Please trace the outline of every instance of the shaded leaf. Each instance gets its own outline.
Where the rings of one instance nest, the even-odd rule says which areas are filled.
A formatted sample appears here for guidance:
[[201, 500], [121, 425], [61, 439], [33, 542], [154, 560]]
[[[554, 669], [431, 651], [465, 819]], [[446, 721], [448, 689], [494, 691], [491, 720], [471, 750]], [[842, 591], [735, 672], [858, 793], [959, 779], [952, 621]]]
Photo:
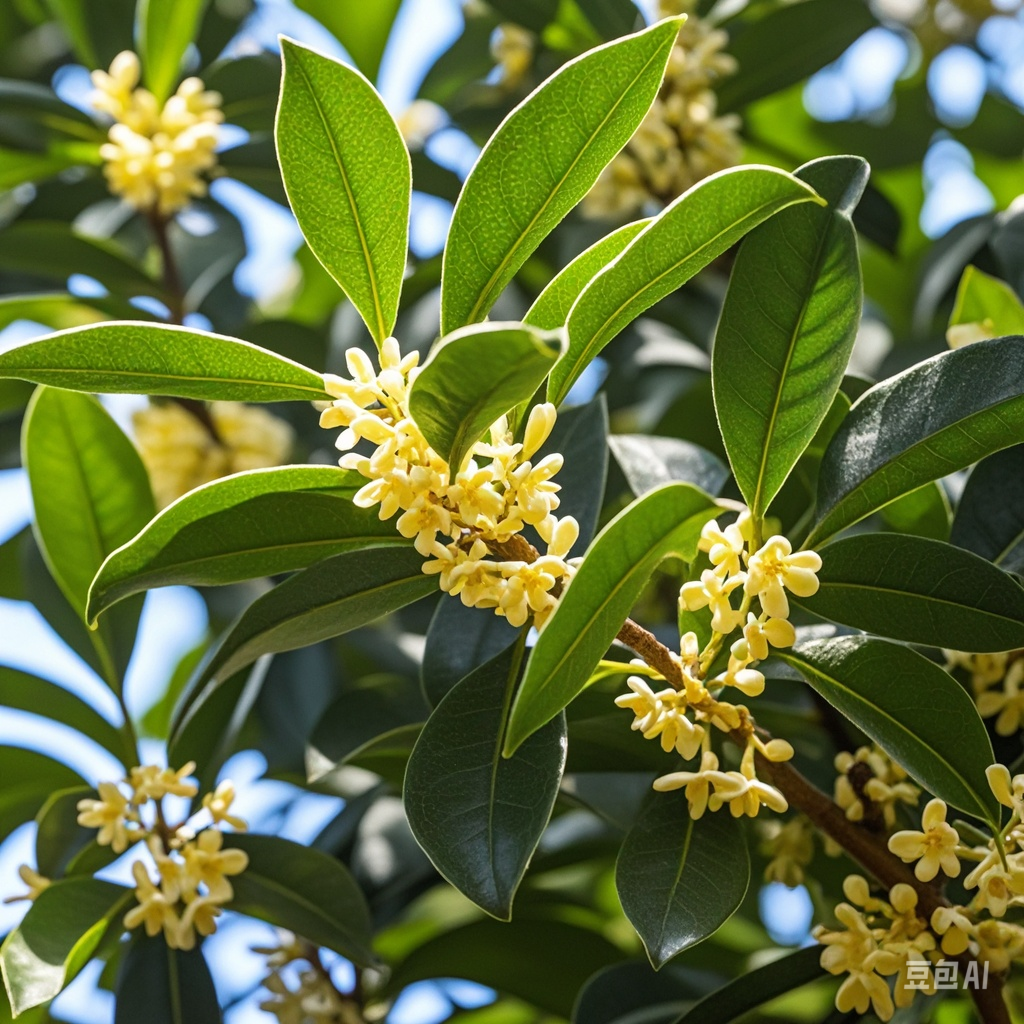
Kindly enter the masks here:
[[979, 554], [1008, 571], [1020, 573], [1024, 568], [1024, 445], [1018, 445], [987, 457], [976, 466], [969, 477], [960, 498], [953, 521], [950, 542]]
[[151, 1024], [218, 1024], [223, 1020], [211, 973], [201, 949], [184, 950], [170, 949], [162, 935], [151, 938], [140, 934], [129, 945], [119, 968], [115, 997], [116, 1001], [114, 1024], [137, 1024], [141, 1021]]
[[0, 746], [0, 777], [4, 780], [0, 791], [0, 843], [16, 828], [35, 816], [53, 792], [85, 785], [84, 781], [77, 772], [48, 756], [20, 747]]
[[636, 434], [613, 434], [608, 437], [608, 444], [622, 470], [633, 493], [638, 497], [659, 486], [673, 482], [690, 483], [709, 494], [718, 494], [729, 477], [729, 470], [717, 456], [695, 444], [679, 439]]

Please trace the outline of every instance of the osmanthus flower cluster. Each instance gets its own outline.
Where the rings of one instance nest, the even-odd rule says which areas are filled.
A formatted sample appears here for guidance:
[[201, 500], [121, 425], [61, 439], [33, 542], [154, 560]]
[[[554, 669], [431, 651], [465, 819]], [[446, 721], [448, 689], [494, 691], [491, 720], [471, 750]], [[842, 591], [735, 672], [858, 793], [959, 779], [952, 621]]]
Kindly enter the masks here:
[[[177, 771], [152, 765], [134, 767], [121, 782], [100, 782], [97, 799], [84, 799], [78, 803], [78, 824], [98, 830], [96, 841], [119, 855], [136, 844], [144, 843], [150, 856], [137, 859], [131, 865], [137, 904], [126, 913], [123, 923], [128, 931], [143, 925], [149, 937], [163, 933], [169, 947], [186, 950], [194, 948], [197, 934], [205, 936], [216, 930], [216, 919], [234, 895], [229, 877], [240, 874], [249, 865], [246, 852], [224, 847], [223, 824], [244, 831], [246, 822], [230, 812], [235, 790], [228, 780], [203, 797], [198, 833], [188, 820], [169, 825], [162, 800], [169, 795], [190, 799], [196, 796], [199, 788], [188, 779], [196, 764], [190, 762]], [[28, 869], [21, 870], [22, 877], [31, 888], [27, 898], [34, 899], [50, 882]]]
[[979, 714], [984, 718], [995, 718], [994, 729], [1000, 736], [1009, 736], [1019, 731], [1024, 723], [1024, 650], [1005, 652], [972, 654], [945, 650], [947, 670], [963, 670], [969, 680]]
[[93, 71], [94, 107], [114, 120], [100, 152], [109, 189], [139, 210], [154, 211], [165, 217], [184, 207], [192, 198], [204, 195], [207, 188], [203, 175], [215, 166], [220, 124], [223, 120], [220, 94], [206, 90], [202, 81], [194, 77], [183, 80], [174, 95], [161, 105], [153, 93], [139, 86], [141, 70], [138, 55], [128, 50], [115, 57], [108, 71]]
[[[743, 509], [736, 521], [723, 528], [716, 519], [704, 524], [698, 546], [712, 563], [697, 580], [682, 585], [679, 605], [691, 612], [710, 608], [712, 635], [702, 652], [696, 632], [687, 632], [681, 639], [679, 657], [674, 656], [683, 684], [654, 691], [644, 678], [636, 674], [627, 679], [631, 693], [616, 697], [616, 704], [635, 713], [632, 728], [648, 739], [658, 739], [666, 752], [674, 750], [688, 761], [701, 752], [698, 770], [670, 773], [657, 779], [653, 787], [661, 792], [684, 788], [693, 819], [728, 804], [732, 816], [755, 816], [763, 804], [780, 813], [789, 807], [781, 792], [756, 777], [755, 753], [777, 763], [791, 759], [794, 749], [783, 739], [761, 740], [746, 706], [720, 699], [730, 686], [751, 698], [763, 692], [766, 678], [753, 666], [768, 657], [770, 648], [790, 647], [797, 639], [789, 615], [788, 591], [803, 597], [817, 592], [821, 559], [814, 551], [794, 551], [786, 537], [774, 535], [758, 547], [754, 542], [754, 526], [749, 510]], [[722, 771], [718, 757], [711, 748], [711, 726], [732, 736], [744, 744], [739, 770]], [[710, 679], [709, 672], [730, 635], [739, 634], [730, 646], [727, 665]], [[664, 676], [646, 668], [647, 676], [666, 683]]]
[[[441, 590], [460, 597], [466, 606], [491, 609], [517, 627], [531, 619], [540, 628], [556, 605], [558, 592], [570, 581], [575, 567], [565, 558], [579, 535], [579, 526], [573, 517], [556, 518], [559, 485], [553, 481], [564, 460], [556, 453], [532, 462], [557, 420], [553, 404], [536, 405], [530, 412], [521, 442], [514, 441], [505, 416], [491, 426], [489, 440], [476, 443], [461, 466], [449, 466], [429, 445], [408, 411], [408, 390], [418, 373], [418, 352], [402, 357], [396, 339], [388, 338], [381, 349], [379, 373], [361, 348], [349, 348], [346, 358], [352, 379], [326, 375], [325, 388], [335, 399], [321, 414], [321, 427], [345, 427], [336, 442], [341, 467], [357, 471], [369, 481], [354, 495], [353, 504], [367, 509], [379, 505], [379, 519], [386, 520], [401, 512], [395, 527], [426, 560], [422, 571], [439, 576]], [[547, 544], [547, 552], [531, 562], [515, 555], [527, 553], [520, 534], [529, 524]], [[375, 448], [369, 456], [350, 450], [366, 440]]]
[[732, 114], [718, 116], [715, 86], [721, 79], [737, 72], [736, 60], [723, 51], [729, 37], [695, 14], [696, 0], [659, 0], [659, 17], [688, 14], [670, 58], [662, 87], [646, 117], [623, 151], [607, 166], [582, 205], [585, 214], [595, 217], [624, 217], [642, 212], [649, 203], [664, 205], [710, 174], [738, 164], [742, 155], [739, 116]]
[[[932, 968], [935, 961], [967, 953], [987, 971], [1004, 972], [1013, 961], [1024, 962], [1024, 926], [1003, 919], [1011, 908], [1024, 907], [1024, 774], [1012, 778], [1006, 766], [994, 764], [987, 771], [989, 785], [997, 800], [1012, 812], [1007, 826], [984, 842], [965, 842], [957, 828], [947, 821], [948, 807], [941, 799], [931, 799], [923, 810], [920, 829], [899, 830], [888, 837], [888, 850], [912, 868], [919, 882], [938, 884], [939, 880], [960, 878], [964, 862], [973, 865], [962, 881], [963, 888], [974, 895], [966, 905], [940, 905], [925, 919], [916, 914], [917, 896], [910, 886], [898, 885], [891, 890], [889, 903], [871, 896], [864, 878], [849, 876], [843, 888], [849, 902], [839, 904], [834, 912], [843, 929], [816, 927], [814, 935], [825, 947], [820, 964], [832, 974], [848, 974], [836, 996], [838, 1010], [866, 1012], [869, 1004], [882, 1021], [889, 1021], [896, 1007], [909, 1006], [918, 990], [930, 995], [936, 991]], [[907, 966], [917, 961], [913, 984], [908, 984]], [[892, 994], [884, 978], [897, 975]]]
[[895, 825], [898, 806], [917, 807], [921, 791], [910, 779], [906, 772], [878, 746], [864, 746], [851, 753], [845, 750], [835, 756], [834, 766], [838, 774], [834, 786], [834, 801], [845, 813], [848, 821], [860, 823], [880, 815], [885, 828], [892, 829]]

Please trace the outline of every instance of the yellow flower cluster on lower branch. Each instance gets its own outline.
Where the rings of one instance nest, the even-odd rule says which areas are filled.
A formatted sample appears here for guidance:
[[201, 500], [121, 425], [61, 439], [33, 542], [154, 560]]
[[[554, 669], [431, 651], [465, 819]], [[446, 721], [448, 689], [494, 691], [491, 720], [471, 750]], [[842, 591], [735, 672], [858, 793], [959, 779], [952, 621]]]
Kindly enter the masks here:
[[[336, 399], [320, 415], [323, 428], [345, 427], [335, 444], [344, 453], [339, 465], [358, 472], [369, 481], [353, 497], [354, 504], [368, 509], [379, 505], [379, 517], [384, 521], [401, 512], [395, 526], [425, 558], [424, 572], [438, 575], [441, 589], [460, 598], [466, 606], [492, 609], [518, 628], [531, 619], [540, 628], [555, 608], [558, 591], [570, 581], [575, 566], [565, 559], [579, 535], [579, 526], [573, 517], [556, 518], [559, 486], [553, 479], [564, 461], [557, 453], [532, 462], [557, 420], [553, 404], [536, 405], [529, 415], [521, 442], [515, 442], [505, 416], [491, 426], [489, 440], [476, 443], [460, 467], [451, 467], [429, 445], [408, 411], [408, 391], [418, 372], [418, 352], [402, 357], [396, 339], [388, 338], [381, 349], [379, 373], [361, 348], [348, 349], [347, 362], [352, 379], [326, 375], [325, 388]], [[547, 545], [547, 552], [531, 562], [532, 550], [519, 535], [526, 526], [532, 526]], [[375, 447], [369, 456], [351, 450], [362, 440]]]
[[[682, 682], [655, 691], [640, 674], [629, 677], [630, 693], [616, 697], [616, 704], [634, 712], [632, 728], [688, 760], [702, 752], [698, 770], [668, 773], [655, 781], [654, 788], [660, 792], [684, 788], [693, 819], [727, 805], [732, 816], [755, 816], [762, 805], [780, 813], [788, 808], [782, 793], [756, 777], [755, 754], [777, 763], [792, 758], [793, 748], [781, 738], [765, 741], [758, 735], [747, 707], [720, 699], [729, 686], [752, 698], [764, 691], [765, 676], [753, 666], [768, 656], [770, 647], [789, 647], [795, 640], [795, 631], [789, 620], [788, 591], [807, 597], [817, 591], [820, 557], [813, 551], [794, 552], [786, 537], [772, 535], [762, 546], [754, 543], [754, 527], [749, 511], [743, 510], [734, 523], [722, 528], [716, 519], [708, 522], [702, 530], [698, 548], [707, 553], [712, 567], [681, 588], [680, 605], [691, 612], [710, 607], [712, 636], [702, 652], [695, 632], [688, 632], [681, 638], [680, 655], [674, 658]], [[745, 746], [738, 770], [722, 771], [718, 756], [712, 751], [710, 726], [729, 734]], [[708, 679], [709, 671], [734, 633], [725, 670]], [[648, 677], [667, 683], [664, 676], [639, 662]]]
[[201, 805], [211, 820], [197, 835], [187, 821], [171, 826], [166, 821], [162, 799], [169, 794], [190, 799], [198, 794], [197, 786], [187, 779], [196, 766], [191, 761], [178, 771], [151, 766], [135, 767], [121, 783], [103, 782], [98, 786], [98, 798], [79, 801], [78, 824], [98, 829], [97, 842], [120, 854], [133, 845], [144, 841], [156, 870], [155, 881], [145, 859], [136, 859], [132, 865], [137, 904], [124, 915], [124, 927], [130, 930], [142, 925], [150, 937], [163, 933], [168, 946], [186, 950], [195, 947], [197, 933], [205, 937], [216, 930], [216, 919], [234, 895], [229, 877], [242, 873], [249, 863], [245, 851], [224, 848], [224, 835], [218, 826], [225, 823], [241, 831], [247, 824], [230, 811], [235, 792], [230, 782], [222, 782], [213, 793], [206, 794]]

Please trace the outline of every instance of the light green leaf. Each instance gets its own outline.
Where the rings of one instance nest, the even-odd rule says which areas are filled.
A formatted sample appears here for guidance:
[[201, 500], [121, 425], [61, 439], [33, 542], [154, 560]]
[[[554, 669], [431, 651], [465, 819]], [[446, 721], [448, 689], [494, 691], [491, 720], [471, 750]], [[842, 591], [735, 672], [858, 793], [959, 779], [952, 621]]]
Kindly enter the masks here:
[[531, 736], [510, 760], [500, 757], [510, 707], [522, 664], [524, 642], [519, 642], [470, 674], [447, 694], [424, 726], [410, 759], [405, 777], [403, 799], [409, 824], [415, 837], [440, 873], [457, 889], [492, 916], [510, 921], [513, 899], [552, 812], [565, 762], [565, 718], [560, 715]]
[[627, 507], [602, 530], [588, 550], [574, 578], [539, 637], [528, 662], [525, 677], [515, 697], [503, 752], [508, 757], [534, 732], [556, 716], [585, 686], [624, 622], [656, 566], [671, 554], [689, 561], [694, 558], [701, 528], [713, 515], [713, 501], [691, 485], [676, 483], [659, 487]]
[[162, 105], [175, 89], [179, 78], [182, 62], [187, 49], [197, 35], [208, 0], [139, 0], [137, 11], [137, 34], [144, 82]]
[[681, 20], [669, 19], [646, 30], [602, 46], [566, 64], [509, 115], [485, 147], [464, 186], [453, 217], [444, 256], [441, 321], [443, 333], [483, 320], [499, 295], [541, 241], [589, 191], [604, 168], [639, 126], [656, 96]]
[[950, 524], [951, 509], [949, 499], [940, 481], [933, 481], [903, 495], [881, 509], [879, 514], [886, 527], [899, 534], [909, 534], [947, 542], [950, 538]]
[[83, 164], [93, 164], [99, 161], [98, 144], [86, 143], [50, 145], [48, 152], [42, 153], [15, 150], [0, 146], [0, 190], [9, 190], [20, 184], [41, 182], [71, 167]]
[[[135, 447], [94, 397], [75, 392], [43, 387], [36, 392], [26, 414], [23, 437], [23, 458], [29, 477], [35, 513], [34, 531], [49, 569], [75, 611], [84, 618], [90, 582], [108, 554], [133, 537], [155, 513], [148, 476]], [[109, 685], [117, 691], [133, 647], [142, 602], [136, 601], [119, 612], [91, 635]]]
[[372, 81], [376, 79], [390, 33], [402, 0], [376, 0], [372, 4], [362, 0], [296, 0], [296, 6], [316, 18], [342, 45], [362, 72]]
[[920, 654], [900, 644], [865, 636], [848, 636], [800, 644], [792, 650], [774, 654], [795, 668], [824, 698], [880, 746], [913, 777], [937, 797], [968, 814], [980, 817], [999, 828], [1000, 809], [986, 782], [985, 769], [995, 760], [988, 735], [971, 697], [949, 674]]
[[738, 821], [725, 813], [707, 813], [696, 821], [690, 816], [686, 797], [682, 790], [649, 796], [637, 820], [625, 838], [616, 865], [616, 885], [625, 914], [642, 939], [650, 961], [656, 969], [687, 948], [710, 936], [739, 908], [750, 880], [750, 862], [744, 832]]
[[[0, 329], [17, 320], [28, 320], [58, 330], [100, 322], [124, 314], [119, 304], [113, 303], [108, 299], [91, 299], [87, 301], [66, 293], [49, 293], [23, 296], [12, 296], [0, 299]], [[125, 308], [136, 316], [139, 311], [125, 304]]]
[[52, 883], [32, 904], [22, 922], [7, 937], [0, 949], [0, 965], [14, 1015], [44, 1003], [58, 995], [88, 962], [107, 931], [122, 914], [133, 897], [133, 891], [124, 887], [89, 877], [78, 877]]
[[573, 307], [568, 321], [569, 349], [551, 374], [547, 399], [560, 405], [584, 368], [632, 320], [687, 281], [757, 225], [788, 206], [818, 198], [810, 187], [798, 179], [773, 167], [747, 166], [724, 171], [703, 180], [670, 204], [633, 239], [618, 258], [592, 280]]
[[337, 860], [320, 851], [276, 836], [252, 834], [234, 834], [226, 839], [225, 846], [242, 850], [249, 856], [249, 865], [244, 872], [232, 878], [235, 897], [228, 906], [231, 910], [252, 916], [293, 932], [317, 946], [324, 946], [363, 966], [375, 965], [376, 959], [371, 949], [372, 934], [369, 911], [359, 886], [346, 868]]
[[796, 603], [824, 618], [901, 641], [971, 652], [1002, 652], [1024, 647], [1024, 590], [1007, 574], [979, 556], [938, 541], [889, 533], [861, 534], [833, 542], [821, 549], [820, 590], [811, 598], [793, 598]]
[[356, 474], [327, 466], [289, 466], [250, 471], [217, 480], [194, 490], [166, 508], [134, 538], [107, 557], [90, 587], [88, 612], [91, 622], [108, 607], [132, 594], [158, 587], [175, 585], [216, 586], [305, 568], [322, 558], [348, 550], [381, 545], [407, 543], [389, 522], [381, 522], [375, 511], [354, 507], [350, 497], [366, 480]]
[[378, 93], [360, 73], [286, 38], [282, 40], [284, 75], [276, 129], [279, 160], [289, 201], [311, 250], [339, 284], [359, 312], [379, 347], [394, 329], [405, 268], [411, 188], [411, 164], [403, 138]]
[[162, 934], [152, 938], [140, 934], [129, 945], [118, 970], [114, 1024], [139, 1024], [142, 1020], [149, 1024], [220, 1024], [222, 1016], [213, 980], [202, 950], [198, 947], [188, 951], [170, 948]]
[[78, 391], [101, 393], [151, 394], [209, 400], [260, 402], [330, 400], [321, 375], [288, 359], [244, 341], [185, 328], [139, 322], [123, 322], [69, 329], [0, 353], [0, 378], [11, 377]]
[[1010, 337], [977, 343], [954, 351], [939, 354], [870, 389], [856, 402], [825, 451], [818, 481], [817, 520], [807, 544], [817, 544], [910, 491], [953, 472], [999, 450], [1024, 441], [1024, 337]]
[[862, 290], [856, 235], [850, 216], [868, 181], [869, 167], [858, 157], [826, 157], [800, 167], [794, 174], [830, 202], [828, 208], [806, 203], [789, 208], [753, 230], [740, 246], [716, 334], [711, 367], [717, 418], [740, 490], [756, 518], [761, 518], [827, 414], [845, 373], [860, 321]]
[[561, 349], [562, 334], [551, 334], [517, 323], [489, 323], [465, 327], [442, 339], [415, 380], [409, 392], [409, 411], [434, 450], [453, 467], [453, 475], [461, 467], [471, 448], [502, 415], [532, 397], [552, 367]]
[[643, 219], [623, 226], [610, 233], [575, 258], [550, 281], [534, 302], [522, 320], [526, 323], [547, 330], [554, 330], [566, 324], [572, 307], [579, 296], [593, 278], [612, 262], [650, 221]]
[[968, 265], [961, 278], [947, 332], [947, 339], [953, 348], [979, 340], [1024, 333], [1024, 306], [1012, 288], [1005, 282]]

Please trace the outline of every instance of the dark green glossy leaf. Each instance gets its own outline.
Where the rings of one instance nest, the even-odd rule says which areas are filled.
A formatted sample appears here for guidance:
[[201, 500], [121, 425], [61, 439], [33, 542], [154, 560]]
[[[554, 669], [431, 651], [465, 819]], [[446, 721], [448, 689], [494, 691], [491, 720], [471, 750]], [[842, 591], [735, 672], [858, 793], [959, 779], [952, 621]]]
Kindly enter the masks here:
[[676, 483], [660, 487], [628, 506], [605, 527], [591, 545], [574, 578], [541, 633], [528, 661], [525, 678], [516, 696], [505, 742], [505, 756], [511, 754], [527, 737], [557, 715], [583, 688], [618, 632], [656, 566], [670, 554], [692, 561], [702, 525], [713, 515], [712, 499], [690, 485]]
[[973, 470], [961, 495], [953, 522], [950, 542], [974, 552], [1009, 571], [1020, 573], [1024, 568], [1024, 445], [1018, 445], [983, 459]]
[[799, 644], [794, 650], [775, 654], [799, 671], [811, 686], [874, 741], [934, 795], [965, 812], [996, 824], [1000, 821], [999, 807], [987, 784], [984, 769], [995, 761], [989, 738], [971, 697], [948, 673], [918, 653], [899, 644], [864, 636], [848, 636]]
[[297, 0], [296, 6], [315, 17], [342, 45], [362, 72], [371, 80], [376, 80], [384, 50], [402, 0], [378, 0], [370, 5], [363, 0]]
[[608, 44], [567, 63], [511, 113], [485, 147], [465, 184], [454, 214], [446, 246], [443, 272], [441, 325], [444, 333], [484, 319], [502, 290], [543, 239], [588, 192], [604, 168], [639, 126], [656, 96], [680, 24], [677, 18]]
[[473, 444], [485, 434], [496, 420], [533, 395], [550, 371], [561, 350], [562, 335], [548, 333], [517, 323], [489, 323], [463, 328], [442, 339], [409, 390], [409, 410], [431, 447], [456, 470], [461, 467]]
[[811, 188], [800, 180], [775, 168], [752, 166], [728, 170], [704, 179], [672, 203], [633, 239], [618, 258], [592, 280], [573, 307], [568, 322], [569, 348], [550, 376], [547, 399], [560, 405], [583, 370], [625, 326], [661, 299], [673, 292], [757, 225], [788, 206], [816, 198]]
[[218, 480], [192, 491], [161, 512], [140, 534], [105, 560], [90, 589], [88, 613], [91, 620], [124, 597], [156, 587], [175, 585], [209, 586], [225, 584], [302, 569], [323, 558], [349, 550], [405, 542], [390, 522], [381, 522], [375, 511], [354, 507], [350, 497], [366, 481], [360, 476], [329, 466], [291, 466], [242, 473]]
[[9, 934], [0, 949], [0, 967], [14, 1014], [39, 1005], [55, 997], [88, 962], [110, 926], [123, 913], [134, 894], [130, 889], [89, 877], [78, 877], [53, 883], [33, 903], [22, 922]]
[[975, 344], [937, 355], [870, 389], [855, 405], [833, 438], [822, 461], [818, 490], [817, 522], [808, 541], [818, 543], [919, 486], [949, 474], [999, 450], [1024, 441], [1024, 337], [1009, 337]]
[[0, 746], [0, 778], [4, 779], [0, 792], [0, 843], [16, 828], [34, 817], [54, 791], [85, 785], [84, 780], [71, 768], [45, 755], [21, 747]]
[[161, 934], [153, 938], [140, 934], [129, 946], [120, 965], [115, 995], [116, 1001], [114, 1024], [137, 1024], [141, 1021], [151, 1024], [220, 1024], [222, 1017], [212, 977], [201, 949], [197, 948], [188, 951], [171, 949]]
[[393, 332], [406, 263], [411, 178], [411, 166], [406, 146], [392, 117], [369, 81], [354, 69], [323, 56], [291, 40], [282, 39], [284, 74], [276, 131], [279, 160], [289, 201], [311, 250], [340, 285], [363, 318], [378, 347]]
[[636, 434], [613, 434], [608, 437], [608, 444], [624, 474], [632, 492], [638, 497], [659, 486], [672, 482], [689, 482], [709, 494], [718, 494], [729, 477], [729, 470], [718, 457], [695, 444], [679, 439]]
[[36, 868], [45, 878], [54, 879], [62, 876], [67, 866], [86, 846], [95, 841], [96, 830], [84, 828], [77, 823], [77, 804], [84, 799], [96, 799], [98, 795], [90, 786], [77, 786], [69, 789], [58, 790], [49, 797], [36, 816], [37, 829], [35, 843]]
[[467, 676], [448, 693], [424, 726], [409, 762], [404, 785], [404, 803], [411, 830], [440, 873], [461, 892], [495, 918], [510, 921], [514, 896], [552, 812], [565, 762], [565, 719], [560, 715], [530, 737], [509, 760], [500, 756], [509, 712], [522, 665], [524, 644], [520, 641]]
[[232, 879], [235, 896], [229, 905], [231, 909], [292, 931], [316, 945], [326, 947], [364, 966], [375, 964], [376, 958], [370, 949], [371, 933], [369, 913], [362, 893], [349, 871], [337, 860], [319, 851], [276, 836], [249, 834], [234, 834], [227, 838], [225, 845], [245, 851], [250, 858], [246, 871]]
[[624, 911], [640, 936], [653, 966], [657, 969], [674, 956], [711, 935], [737, 910], [746, 892], [750, 876], [750, 863], [744, 833], [738, 821], [725, 812], [707, 813], [695, 821], [690, 816], [685, 795], [682, 790], [651, 795], [623, 843], [616, 866], [616, 884]]
[[670, 1024], [680, 1012], [709, 991], [718, 979], [712, 974], [669, 963], [656, 972], [645, 959], [612, 965], [590, 979], [581, 991], [573, 1011], [572, 1024]]
[[177, 85], [185, 52], [196, 36], [208, 0], [140, 0], [137, 8], [139, 48], [145, 84], [162, 105]]
[[730, 462], [744, 498], [756, 516], [761, 518], [827, 415], [847, 367], [860, 320], [862, 287], [856, 237], [850, 216], [868, 180], [869, 166], [857, 157], [827, 157], [800, 167], [795, 173], [829, 202], [828, 208], [806, 203], [791, 207], [754, 229], [740, 246], [715, 338], [712, 371], [716, 410]]
[[126, 322], [78, 328], [57, 333], [0, 354], [0, 377], [12, 377], [84, 392], [168, 395], [205, 400], [228, 400], [258, 402], [330, 400], [319, 374], [266, 350], [240, 340], [183, 328], [139, 322]]
[[981, 557], [935, 540], [887, 533], [857, 535], [831, 543], [821, 549], [820, 589], [812, 598], [795, 598], [796, 603], [827, 619], [898, 640], [971, 652], [1006, 651], [1024, 647], [1024, 591], [1010, 576]]

